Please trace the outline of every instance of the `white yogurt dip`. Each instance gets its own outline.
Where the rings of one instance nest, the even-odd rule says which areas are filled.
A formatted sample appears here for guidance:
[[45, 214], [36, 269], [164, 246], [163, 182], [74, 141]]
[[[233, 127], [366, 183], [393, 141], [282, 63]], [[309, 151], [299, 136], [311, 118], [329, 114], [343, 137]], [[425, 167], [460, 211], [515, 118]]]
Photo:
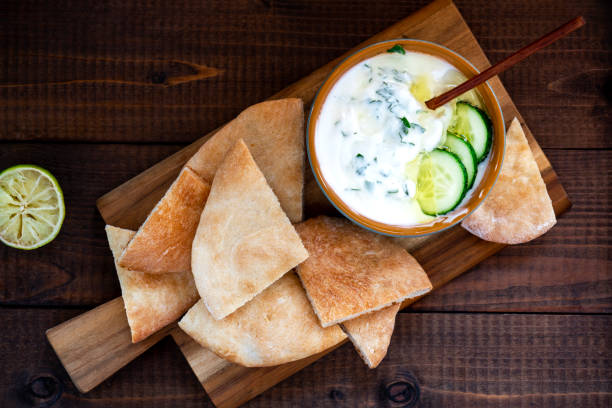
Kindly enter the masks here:
[[323, 177], [344, 203], [357, 212], [375, 221], [396, 225], [413, 225], [427, 222], [435, 218], [423, 213], [415, 198], [417, 174], [422, 153], [431, 151], [443, 143], [454, 111], [455, 100], [433, 111], [428, 109], [423, 102], [466, 80], [459, 71], [446, 61], [430, 55], [406, 51], [406, 54], [394, 53], [381, 54], [359, 63], [344, 74], [333, 87], [326, 99], [316, 124], [315, 148]]

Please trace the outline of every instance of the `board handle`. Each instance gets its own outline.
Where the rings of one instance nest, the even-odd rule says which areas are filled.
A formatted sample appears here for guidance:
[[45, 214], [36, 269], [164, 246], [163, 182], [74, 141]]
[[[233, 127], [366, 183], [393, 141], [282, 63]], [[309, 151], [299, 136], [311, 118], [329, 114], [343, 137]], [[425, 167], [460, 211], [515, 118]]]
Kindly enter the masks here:
[[276, 366], [256, 368], [250, 368], [231, 363], [219, 357], [209, 350], [201, 346], [179, 328], [175, 326], [170, 333], [216, 408], [237, 408], [275, 385], [319, 359], [324, 355], [344, 344], [344, 341], [322, 352], [300, 360]]
[[144, 352], [164, 337], [176, 326], [172, 324], [142, 341], [134, 344], [131, 340], [131, 334], [125, 311], [122, 297], [118, 297], [89, 311], [50, 329], [45, 332], [48, 340], [77, 389], [82, 393], [86, 393], [101, 383]]

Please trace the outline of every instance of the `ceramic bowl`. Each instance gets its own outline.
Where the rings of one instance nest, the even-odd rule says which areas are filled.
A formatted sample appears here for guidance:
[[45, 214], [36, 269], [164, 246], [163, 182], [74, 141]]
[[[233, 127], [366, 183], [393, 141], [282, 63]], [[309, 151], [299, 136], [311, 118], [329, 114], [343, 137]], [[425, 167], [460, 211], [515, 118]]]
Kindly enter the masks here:
[[493, 126], [493, 139], [488, 163], [483, 176], [468, 200], [451, 212], [437, 217], [429, 223], [410, 225], [395, 225], [383, 223], [373, 220], [355, 211], [345, 203], [326, 181], [322, 173], [315, 146], [317, 121], [327, 97], [338, 80], [354, 66], [367, 59], [383, 53], [396, 44], [400, 44], [405, 50], [433, 55], [447, 61], [468, 78], [476, 75], [479, 71], [467, 60], [455, 52], [443, 46], [426, 41], [410, 39], [397, 39], [374, 44], [360, 50], [349, 56], [334, 69], [318, 91], [312, 106], [307, 127], [307, 148], [310, 164], [316, 180], [326, 196], [343, 215], [359, 225], [376, 232], [394, 236], [418, 236], [434, 233], [451, 227], [459, 223], [482, 203], [493, 186], [501, 168], [505, 145], [505, 127], [501, 109], [498, 99], [487, 82], [477, 87]]

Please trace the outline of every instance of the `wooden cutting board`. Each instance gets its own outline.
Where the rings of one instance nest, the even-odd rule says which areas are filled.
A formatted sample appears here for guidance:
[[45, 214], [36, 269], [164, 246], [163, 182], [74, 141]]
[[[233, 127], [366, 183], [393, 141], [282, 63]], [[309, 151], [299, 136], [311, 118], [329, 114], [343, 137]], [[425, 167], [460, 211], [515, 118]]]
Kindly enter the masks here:
[[[217, 407], [224, 408], [235, 407], [247, 401], [313, 362], [330, 350], [297, 362], [269, 368], [246, 368], [226, 362], [194, 342], [174, 325], [141, 344], [132, 345], [125, 333], [129, 331], [120, 299], [116, 299], [87, 313], [49, 330], [47, 336], [75, 384], [83, 392], [88, 391], [140, 354], [169, 332], [178, 344], [198, 378]], [[288, 87], [270, 98], [301, 97], [308, 108], [318, 89], [331, 70], [347, 55], [371, 43], [397, 38], [414, 38], [432, 41], [446, 46], [467, 58], [480, 70], [491, 65], [455, 5], [449, 0], [438, 0], [376, 35], [303, 79]], [[183, 165], [214, 132], [214, 131], [101, 197], [97, 203], [101, 215], [108, 224], [136, 230], [174, 179]], [[481, 241], [458, 226], [447, 231], [422, 238], [406, 238], [397, 240], [415, 256], [429, 275], [435, 290], [503, 248], [503, 245]], [[571, 204], [550, 163], [525, 124], [499, 79], [495, 77], [488, 82], [498, 97], [507, 123], [515, 116], [520, 120], [558, 216], [568, 210]], [[320, 191], [312, 175], [309, 171], [306, 176], [305, 197], [305, 212], [308, 217], [334, 211]], [[117, 341], [109, 342], [107, 336], [97, 335], [106, 332], [117, 333]]]

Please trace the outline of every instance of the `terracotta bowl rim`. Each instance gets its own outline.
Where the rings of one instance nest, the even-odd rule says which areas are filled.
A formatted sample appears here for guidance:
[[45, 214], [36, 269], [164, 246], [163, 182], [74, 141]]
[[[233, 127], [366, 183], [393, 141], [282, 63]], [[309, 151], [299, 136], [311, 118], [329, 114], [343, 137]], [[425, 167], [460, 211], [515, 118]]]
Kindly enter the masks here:
[[[358, 214], [369, 222], [400, 230], [398, 233], [380, 230], [371, 224], [367, 225], [361, 222], [341, 208], [330, 195], [322, 182], [323, 177], [320, 170], [313, 165], [313, 153], [310, 148], [312, 143], [314, 151], [314, 141], [316, 129], [312, 129], [313, 121], [313, 111], [318, 104], [323, 105], [329, 93], [328, 91], [325, 99], [320, 100], [320, 92], [339, 69], [345, 70], [334, 83], [345, 74], [348, 70], [362, 61], [358, 61], [350, 65], [345, 65], [348, 60], [374, 47], [379, 47], [384, 44], [394, 44], [419, 43], [427, 47], [442, 49], [451, 54], [464, 63], [472, 70], [474, 75], [480, 72], [471, 62], [460, 54], [443, 45], [431, 41], [409, 38], [398, 38], [376, 42], [361, 48], [342, 59], [330, 72], [325, 78], [314, 97], [309, 111], [306, 129], [306, 145], [309, 164], [317, 184], [329, 202], [345, 217], [359, 226], [373, 232], [393, 237], [419, 237], [441, 232], [455, 226], [477, 209], [486, 199], [496, 183], [504, 161], [506, 146], [506, 131], [504, 117], [498, 97], [487, 81], [478, 87], [487, 87], [493, 97], [495, 112], [487, 112], [491, 117], [492, 126], [494, 130], [493, 137], [503, 139], [499, 164], [489, 176], [488, 180], [492, 179], [489, 189], [482, 196], [471, 210], [466, 204], [458, 208], [469, 208], [465, 214], [457, 215], [449, 222], [434, 222], [444, 216], [438, 216], [429, 223], [403, 226], [383, 223], [371, 219], [362, 214]], [[478, 192], [486, 189], [484, 176], [477, 189], [472, 192], [472, 197]], [[501, 136], [495, 132], [495, 120], [501, 120]], [[461, 72], [464, 72], [451, 61], [430, 52], [435, 57], [443, 59]], [[415, 228], [432, 230], [419, 233], [409, 232]], [[495, 143], [492, 143], [489, 160], [492, 158]], [[342, 202], [351, 212], [358, 213]], [[489, 161], [487, 170], [493, 162]], [[367, 58], [382, 54], [382, 52]], [[412, 51], [426, 53], [421, 51]]]

